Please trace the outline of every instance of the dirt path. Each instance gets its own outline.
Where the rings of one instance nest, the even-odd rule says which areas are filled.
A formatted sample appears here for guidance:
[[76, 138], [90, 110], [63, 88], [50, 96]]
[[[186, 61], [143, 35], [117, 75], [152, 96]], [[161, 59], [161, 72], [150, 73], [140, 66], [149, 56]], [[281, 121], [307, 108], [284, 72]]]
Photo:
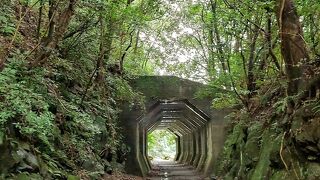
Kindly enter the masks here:
[[121, 174], [107, 175], [102, 179], [104, 180], [209, 180], [209, 178], [205, 178], [191, 166], [189, 165], [178, 164], [174, 162], [170, 161], [166, 161], [160, 160], [162, 161], [153, 161], [153, 170], [150, 172], [148, 177], [144, 178], [125, 174]]
[[174, 162], [170, 161], [154, 161], [153, 164], [153, 169], [150, 174], [147, 180], [200, 180], [204, 179], [194, 168], [194, 167], [188, 165], [178, 164]]

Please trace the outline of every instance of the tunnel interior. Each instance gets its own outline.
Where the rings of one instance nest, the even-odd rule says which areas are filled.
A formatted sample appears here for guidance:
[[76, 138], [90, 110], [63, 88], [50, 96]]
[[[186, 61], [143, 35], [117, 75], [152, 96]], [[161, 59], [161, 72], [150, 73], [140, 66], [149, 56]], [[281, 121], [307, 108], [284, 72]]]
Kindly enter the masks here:
[[145, 164], [147, 171], [151, 170], [153, 166], [148, 155], [148, 134], [156, 130], [165, 130], [173, 133], [176, 137], [176, 151], [174, 159], [175, 163], [192, 165], [197, 170], [201, 171], [206, 160], [207, 156], [207, 135], [206, 128], [209, 121], [210, 117], [186, 99], [180, 99], [178, 100], [159, 100], [151, 106], [145, 115], [139, 119], [138, 129], [139, 127], [139, 141], [141, 145], [140, 152], [139, 152], [141, 164]]

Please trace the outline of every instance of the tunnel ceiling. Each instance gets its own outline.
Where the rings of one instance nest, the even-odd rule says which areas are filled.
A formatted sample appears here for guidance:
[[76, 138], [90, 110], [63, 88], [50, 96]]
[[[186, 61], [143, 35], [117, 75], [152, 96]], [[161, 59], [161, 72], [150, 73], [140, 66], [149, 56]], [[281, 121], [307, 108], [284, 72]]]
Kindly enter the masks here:
[[168, 130], [177, 135], [181, 136], [190, 133], [199, 128], [203, 127], [209, 121], [209, 117], [203, 112], [194, 105], [184, 98], [183, 100], [170, 100], [172, 101], [164, 100], [159, 100], [149, 108], [148, 112], [145, 116], [140, 118], [139, 123], [140, 127], [144, 128], [146, 132], [151, 132], [157, 129], [164, 129]]

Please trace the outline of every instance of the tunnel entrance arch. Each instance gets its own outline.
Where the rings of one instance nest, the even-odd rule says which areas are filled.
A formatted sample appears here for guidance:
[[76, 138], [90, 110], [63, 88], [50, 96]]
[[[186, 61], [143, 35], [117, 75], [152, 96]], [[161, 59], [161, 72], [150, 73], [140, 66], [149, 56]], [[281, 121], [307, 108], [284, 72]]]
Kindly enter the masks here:
[[152, 168], [147, 153], [147, 133], [157, 129], [166, 129], [177, 135], [177, 151], [175, 160], [180, 163], [191, 165], [205, 175], [209, 175], [213, 171], [214, 163], [223, 146], [225, 137], [225, 122], [224, 118], [229, 110], [217, 110], [211, 109], [211, 98], [196, 99], [195, 96], [200, 89], [206, 86], [200, 83], [172, 76], [141, 76], [131, 81], [131, 85], [135, 90], [140, 92], [146, 97], [145, 104], [145, 110], [135, 108], [131, 108], [127, 105], [123, 105], [122, 112], [120, 115], [120, 123], [123, 128], [125, 143], [129, 146], [131, 150], [126, 162], [126, 169], [128, 173], [142, 176], [146, 176]]
[[151, 169], [151, 165], [148, 159], [147, 148], [147, 135], [148, 133], [157, 129], [165, 129], [171, 132], [177, 136], [178, 142], [180, 148], [177, 151], [177, 156], [175, 160], [181, 163], [193, 164], [196, 168], [201, 157], [204, 161], [206, 153], [206, 148], [203, 153], [199, 153], [202, 147], [195, 138], [205, 138], [204, 136], [200, 137], [199, 131], [206, 126], [210, 118], [203, 112], [192, 104], [186, 99], [178, 99], [176, 100], [159, 100], [154, 104], [151, 107], [146, 114], [139, 119], [138, 130], [140, 133], [139, 137], [141, 137], [139, 144], [142, 144], [142, 149], [141, 147], [140, 152], [147, 163], [148, 169]]

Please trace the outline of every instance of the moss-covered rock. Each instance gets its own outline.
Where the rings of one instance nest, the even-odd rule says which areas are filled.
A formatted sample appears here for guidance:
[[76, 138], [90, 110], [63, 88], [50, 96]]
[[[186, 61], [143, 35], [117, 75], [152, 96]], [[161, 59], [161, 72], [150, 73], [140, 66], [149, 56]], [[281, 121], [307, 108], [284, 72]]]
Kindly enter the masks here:
[[68, 175], [67, 178], [67, 180], [80, 180], [80, 177], [72, 175]]
[[[241, 179], [249, 179], [253, 180], [268, 179], [280, 180], [285, 179], [296, 179], [298, 177], [302, 179], [300, 172], [302, 172], [293, 149], [289, 140], [290, 136], [283, 136], [285, 135], [281, 127], [277, 126], [277, 124], [272, 124], [267, 127], [261, 122], [258, 121], [254, 122], [247, 122], [241, 121], [234, 126], [233, 130], [227, 138], [222, 155], [219, 161], [219, 170], [216, 174], [225, 179], [232, 179], [236, 178]], [[284, 163], [284, 161], [289, 169], [287, 171]], [[281, 157], [280, 154], [280, 148], [281, 150]]]
[[279, 171], [275, 171], [275, 174], [274, 172], [270, 179], [271, 180], [287, 180], [288, 178], [288, 172], [286, 170], [283, 170]]
[[320, 163], [309, 163], [306, 167], [306, 169], [305, 173], [306, 179], [311, 180], [316, 180], [320, 179]]
[[240, 154], [244, 148], [245, 142], [244, 140], [246, 136], [245, 132], [246, 126], [245, 127], [242, 123], [238, 123], [240, 124], [235, 125], [231, 134], [228, 136], [226, 141], [224, 147], [222, 155], [219, 160], [218, 167], [215, 173], [218, 175], [225, 175], [229, 177], [233, 177], [237, 175], [239, 170], [239, 168], [242, 164], [241, 163]]
[[0, 146], [3, 145], [5, 136], [5, 134], [1, 128], [0, 130]]
[[306, 156], [306, 158], [312, 161], [319, 161], [320, 159], [320, 118], [313, 118], [315, 119], [311, 119], [307, 122], [302, 123], [299, 128], [295, 128], [293, 131], [294, 133], [294, 137], [299, 148]]
[[260, 151], [260, 155], [259, 160], [252, 175], [250, 179], [254, 180], [259, 179], [266, 179], [270, 177], [271, 169], [270, 167], [271, 163], [271, 154], [274, 152], [279, 152], [281, 139], [281, 135], [277, 134], [274, 129], [268, 129], [263, 132], [262, 137], [262, 145]]
[[[247, 128], [245, 125], [243, 129], [242, 130], [242, 141], [240, 144], [238, 153], [239, 161], [240, 159], [239, 168], [236, 174], [237, 177], [241, 177], [243, 179], [247, 179], [253, 172], [251, 171], [252, 167], [254, 167], [259, 158], [259, 151], [261, 135], [262, 128], [262, 124], [258, 122], [255, 123], [251, 123], [253, 124]], [[238, 159], [233, 159], [236, 160]]]
[[13, 178], [11, 179], [14, 180], [43, 180], [43, 176], [42, 178], [40, 174], [30, 173], [32, 174], [28, 173], [24, 172], [26, 173], [21, 173], [16, 176]]
[[244, 156], [247, 162], [246, 161], [246, 166], [253, 166], [259, 159], [259, 149], [261, 145], [261, 135], [263, 131], [262, 126], [263, 125], [259, 122], [255, 122], [257, 123], [253, 123], [248, 129], [248, 134], [246, 143], [244, 149]]

